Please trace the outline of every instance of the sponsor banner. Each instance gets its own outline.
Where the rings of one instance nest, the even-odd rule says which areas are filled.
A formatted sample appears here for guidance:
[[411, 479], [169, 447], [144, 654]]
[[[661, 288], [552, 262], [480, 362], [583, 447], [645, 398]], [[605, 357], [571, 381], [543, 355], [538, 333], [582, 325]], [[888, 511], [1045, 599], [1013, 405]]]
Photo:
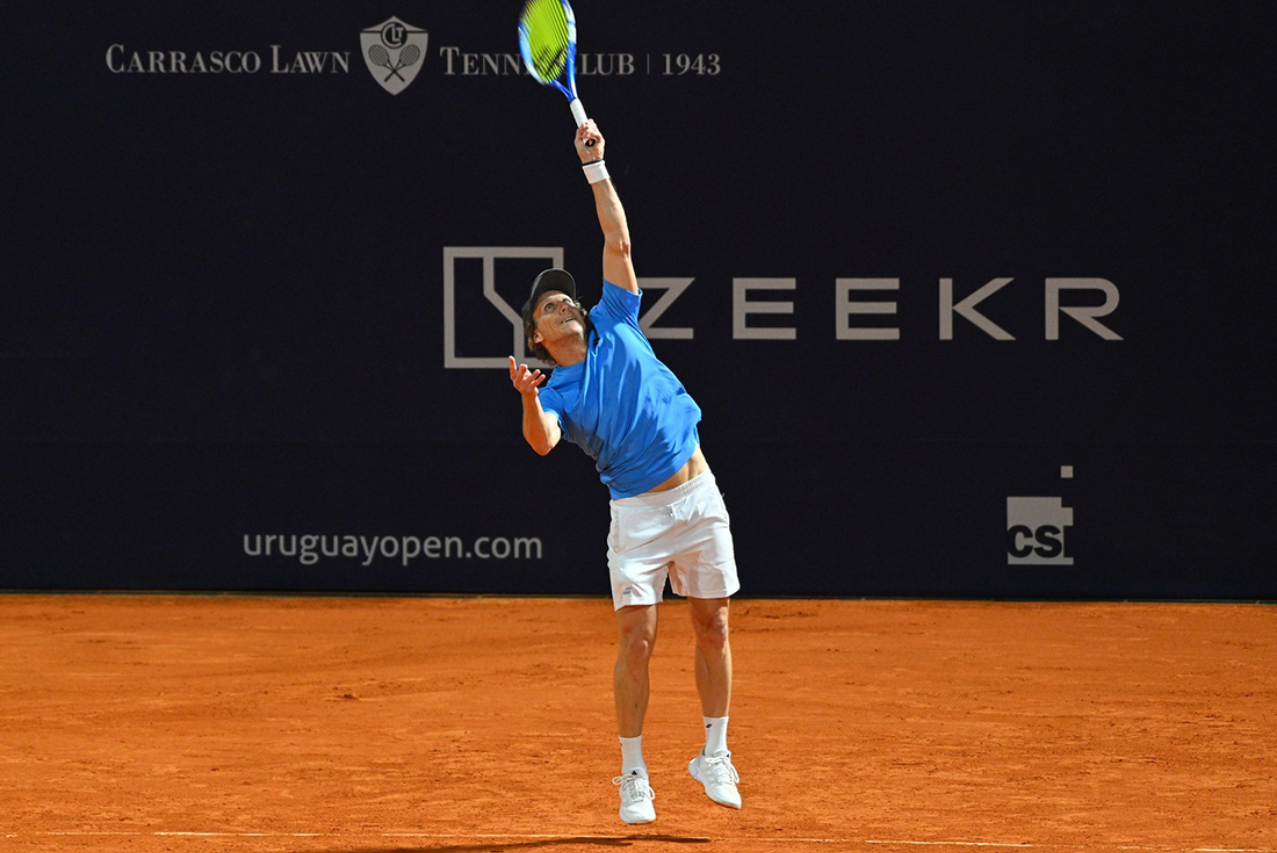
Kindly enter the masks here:
[[[605, 134], [608, 169], [627, 211], [646, 334], [704, 411], [700, 437], [738, 520], [747, 592], [761, 594], [1271, 597], [1272, 508], [1274, 360], [1270, 201], [1260, 181], [1261, 53], [1234, 50], [1248, 36], [1246, 16], [1167, 7], [1156, 19], [1092, 0], [1050, 8], [851, 4], [801, 22], [782, 6], [726, 16], [717, 5], [655, 0], [640, 15], [578, 2], [580, 97]], [[602, 240], [565, 100], [521, 69], [514, 7], [229, 2], [179, 10], [147, 0], [91, 6], [56, 0], [15, 10], [14, 31], [58, 34], [17, 40], [3, 56], [14, 133], [5, 134], [7, 228], [0, 301], [0, 532], [11, 551], [0, 586], [41, 587], [371, 589], [421, 591], [598, 592], [607, 498], [587, 459], [567, 444], [542, 460], [523, 447], [506, 358], [528, 359], [518, 315], [533, 276], [551, 264], [572, 270], [587, 308], [600, 296]], [[1185, 72], [1182, 44], [1213, 60]]]
[[[7, 507], [0, 589], [117, 588], [519, 593], [607, 595], [607, 495], [582, 454], [556, 452], [542, 459], [520, 444], [464, 445], [0, 445], [0, 463], [9, 489], [25, 498]], [[1277, 498], [1250, 494], [1252, 477], [1277, 477], [1274, 447], [1172, 443], [1148, 446], [882, 442], [830, 447], [719, 442], [709, 456], [730, 511], [744, 594], [917, 597], [1277, 599], [1271, 564]], [[1245, 534], [1214, 537], [1223, 528]]]

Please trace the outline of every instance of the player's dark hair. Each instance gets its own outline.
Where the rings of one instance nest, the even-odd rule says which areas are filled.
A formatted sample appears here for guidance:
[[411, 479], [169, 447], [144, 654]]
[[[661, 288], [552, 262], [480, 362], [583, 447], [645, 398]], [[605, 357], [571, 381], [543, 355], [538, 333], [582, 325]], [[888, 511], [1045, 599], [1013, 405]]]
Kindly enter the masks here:
[[[536, 358], [551, 365], [557, 366], [557, 364], [547, 349], [541, 344], [532, 342], [535, 329], [535, 320], [524, 323], [525, 337], [528, 348]], [[572, 300], [572, 304], [583, 313], [586, 341], [593, 326], [589, 319], [589, 312], [578, 300]]]

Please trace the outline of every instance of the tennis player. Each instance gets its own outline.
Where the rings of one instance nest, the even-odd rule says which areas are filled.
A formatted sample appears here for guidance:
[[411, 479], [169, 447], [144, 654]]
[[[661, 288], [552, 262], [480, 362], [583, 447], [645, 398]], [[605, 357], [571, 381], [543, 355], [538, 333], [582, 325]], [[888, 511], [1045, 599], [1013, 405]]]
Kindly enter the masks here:
[[545, 456], [565, 437], [595, 459], [598, 473], [611, 494], [611, 525], [608, 541], [608, 562], [620, 647], [614, 673], [614, 689], [621, 753], [620, 818], [630, 824], [655, 821], [654, 797], [642, 751], [643, 722], [649, 699], [649, 663], [657, 634], [657, 611], [667, 579], [675, 593], [688, 598], [695, 637], [695, 673], [705, 728], [705, 744], [688, 769], [714, 803], [740, 809], [739, 778], [726, 743], [733, 666], [729, 638], [729, 599], [739, 588], [727, 510], [699, 444], [697, 427], [702, 411], [670, 369], [657, 359], [638, 322], [641, 296], [631, 258], [631, 244], [625, 213], [604, 164], [604, 140], [592, 119], [577, 129], [575, 146], [591, 186], [604, 239], [602, 297], [588, 313], [578, 300], [575, 281], [566, 270], [548, 269], [536, 277], [522, 314], [530, 350], [555, 367], [550, 377], [510, 358], [510, 377], [522, 400], [522, 433], [534, 450]]

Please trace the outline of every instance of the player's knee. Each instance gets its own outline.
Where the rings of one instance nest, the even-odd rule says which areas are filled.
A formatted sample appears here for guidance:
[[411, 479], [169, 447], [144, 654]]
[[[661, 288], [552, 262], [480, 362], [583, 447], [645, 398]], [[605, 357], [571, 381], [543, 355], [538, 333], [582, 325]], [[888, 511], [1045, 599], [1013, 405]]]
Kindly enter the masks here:
[[650, 660], [654, 646], [654, 638], [649, 632], [637, 630], [636, 631], [623, 633], [620, 639], [620, 658], [627, 666], [644, 665]]
[[696, 639], [701, 648], [715, 650], [725, 648], [729, 642], [729, 628], [726, 610], [721, 610], [705, 618], [699, 618], [694, 620]]
[[619, 624], [618, 637], [621, 657], [626, 660], [641, 663], [645, 661], [651, 656], [655, 641], [655, 625], [654, 621], [638, 618], [622, 620]]

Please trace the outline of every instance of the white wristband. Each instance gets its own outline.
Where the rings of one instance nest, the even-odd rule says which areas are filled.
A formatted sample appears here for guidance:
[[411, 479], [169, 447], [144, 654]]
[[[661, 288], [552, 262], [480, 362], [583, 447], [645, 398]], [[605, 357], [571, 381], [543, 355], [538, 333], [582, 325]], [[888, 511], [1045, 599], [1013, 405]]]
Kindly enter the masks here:
[[593, 184], [601, 181], [606, 180], [610, 177], [605, 165], [605, 161], [601, 159], [586, 164], [582, 167], [589, 183]]

